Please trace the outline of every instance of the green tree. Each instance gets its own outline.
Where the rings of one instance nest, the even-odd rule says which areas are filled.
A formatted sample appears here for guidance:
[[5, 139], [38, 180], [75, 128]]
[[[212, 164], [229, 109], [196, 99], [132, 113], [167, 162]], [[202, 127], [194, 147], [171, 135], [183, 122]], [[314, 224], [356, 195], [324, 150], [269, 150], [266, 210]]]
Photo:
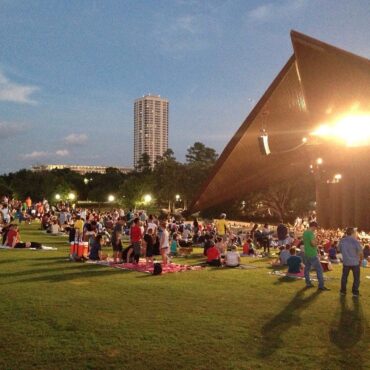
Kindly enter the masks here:
[[173, 208], [176, 194], [180, 194], [183, 192], [182, 179], [182, 174], [184, 170], [184, 165], [178, 162], [177, 162], [172, 149], [168, 149], [161, 158], [157, 159], [156, 164], [153, 171], [153, 177], [154, 189], [159, 205], [167, 208]]
[[186, 165], [182, 177], [182, 183], [185, 201], [187, 202], [193, 199], [199, 191], [199, 190], [208, 177], [210, 172], [217, 160], [218, 156], [216, 152], [213, 148], [207, 147], [202, 143], [197, 142], [187, 150], [186, 159]]
[[195, 142], [194, 145], [188, 148], [186, 156], [186, 160], [188, 164], [194, 164], [201, 165], [208, 168], [213, 166], [217, 160], [218, 156], [216, 152], [213, 148], [207, 147], [201, 142]]
[[153, 176], [151, 172], [146, 173], [144, 172], [142, 173], [133, 173], [126, 177], [126, 178], [120, 186], [118, 190], [119, 198], [124, 206], [132, 208], [135, 208], [141, 205], [145, 194], [149, 194], [155, 197], [155, 195], [153, 192], [154, 187], [153, 182]]
[[3, 195], [8, 196], [12, 196], [14, 192], [12, 188], [5, 182], [3, 178], [0, 178], [0, 196]]
[[135, 169], [138, 172], [149, 172], [152, 170], [152, 166], [150, 162], [150, 157], [147, 153], [143, 153], [141, 157], [140, 157], [136, 166]]

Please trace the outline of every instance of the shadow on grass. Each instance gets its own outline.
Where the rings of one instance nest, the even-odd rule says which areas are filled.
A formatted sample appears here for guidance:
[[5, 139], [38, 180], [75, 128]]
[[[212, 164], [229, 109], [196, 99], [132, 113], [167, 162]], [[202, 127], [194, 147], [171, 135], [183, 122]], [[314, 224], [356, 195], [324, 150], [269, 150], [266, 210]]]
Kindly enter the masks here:
[[363, 313], [360, 300], [357, 298], [353, 298], [352, 308], [349, 306], [345, 296], [340, 296], [340, 306], [338, 314], [335, 319], [331, 324], [332, 329], [329, 332], [330, 341], [339, 349], [339, 354], [343, 368], [364, 369], [363, 356], [368, 350], [366, 343], [359, 343], [365, 335], [365, 328], [367, 325]]
[[273, 265], [269, 264], [269, 265], [265, 267], [268, 269], [270, 269], [278, 271], [282, 270], [287, 269], [287, 266], [285, 265], [286, 266], [282, 265]]
[[[38, 263], [32, 263], [32, 266], [46, 266], [52, 264], [66, 264], [71, 263], [71, 261], [67, 256], [63, 256], [61, 257], [56, 257], [32, 258], [25, 260], [27, 261], [36, 262]], [[76, 264], [82, 265], [81, 264], [83, 263], [76, 262]]]
[[264, 358], [271, 355], [280, 348], [284, 346], [281, 336], [289, 330], [293, 326], [300, 326], [300, 313], [310, 305], [318, 296], [321, 292], [317, 291], [307, 297], [304, 297], [304, 293], [307, 289], [302, 287], [295, 295], [285, 308], [270, 320], [261, 329], [262, 339], [261, 347], [259, 353], [259, 357]]
[[[66, 270], [60, 270], [60, 273], [56, 274], [49, 274], [37, 277], [22, 279], [10, 282], [10, 283], [14, 284], [23, 283], [46, 282], [56, 283], [61, 282], [84, 279], [92, 277], [105, 277], [109, 275], [115, 275], [131, 273], [131, 270], [125, 270], [110, 268], [102, 266], [92, 266], [88, 270], [82, 269], [84, 270], [78, 272], [66, 273]], [[42, 272], [47, 272], [47, 270], [42, 270]]]
[[299, 281], [301, 279], [297, 279], [290, 277], [286, 276], [282, 276], [278, 278], [274, 283], [274, 285], [277, 285], [285, 283], [290, 283]]
[[5, 264], [17, 262], [19, 261], [16, 259], [6, 259], [4, 260], [0, 260], [0, 264]]
[[[81, 264], [76, 264], [74, 265], [68, 265], [67, 264], [65, 268], [58, 267], [60, 268], [54, 268], [56, 267], [51, 268], [46, 265], [42, 265], [46, 267], [42, 268], [30, 269], [22, 271], [9, 272], [5, 273], [0, 273], [0, 279], [13, 278], [11, 277], [25, 276], [30, 275], [47, 273], [54, 272], [64, 272], [77, 269], [81, 269], [86, 268]], [[91, 266], [87, 267], [88, 268]]]

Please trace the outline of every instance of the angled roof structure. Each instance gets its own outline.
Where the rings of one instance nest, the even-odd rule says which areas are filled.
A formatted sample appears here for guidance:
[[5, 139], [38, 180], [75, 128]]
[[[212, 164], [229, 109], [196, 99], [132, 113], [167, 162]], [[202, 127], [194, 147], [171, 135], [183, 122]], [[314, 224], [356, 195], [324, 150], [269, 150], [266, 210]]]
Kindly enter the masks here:
[[[348, 111], [355, 103], [365, 110], [370, 111], [370, 61], [292, 30], [291, 35], [294, 53], [247, 117], [225, 148], [208, 178], [191, 204], [190, 211], [195, 212], [236, 198], [291, 176], [298, 176], [308, 169], [309, 159], [313, 154], [309, 147], [302, 145], [302, 138], [306, 136], [320, 123]], [[268, 133], [271, 155], [267, 156], [260, 153], [258, 139], [263, 129]], [[340, 158], [332, 147], [326, 146], [326, 148], [315, 148], [314, 152], [326, 150], [333, 152], [330, 158], [333, 166]]]

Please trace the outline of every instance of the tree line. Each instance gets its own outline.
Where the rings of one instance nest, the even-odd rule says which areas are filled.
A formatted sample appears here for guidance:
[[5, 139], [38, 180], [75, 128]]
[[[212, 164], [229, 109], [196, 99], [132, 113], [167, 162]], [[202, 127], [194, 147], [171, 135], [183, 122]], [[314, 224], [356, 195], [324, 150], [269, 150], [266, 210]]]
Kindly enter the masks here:
[[[107, 168], [106, 174], [91, 173], [82, 175], [67, 169], [37, 172], [25, 169], [0, 176], [0, 195], [7, 195], [20, 199], [25, 199], [28, 195], [35, 201], [45, 199], [53, 202], [57, 194], [62, 200], [68, 198], [68, 194], [73, 193], [77, 196], [77, 200], [87, 200], [95, 202], [107, 202], [109, 194], [114, 196], [116, 205], [127, 208], [144, 208], [149, 206], [147, 198], [150, 194], [150, 207], [160, 209], [167, 209], [186, 208], [190, 203], [208, 176], [218, 158], [217, 151], [197, 141], [187, 150], [185, 162], [181, 162], [176, 159], [173, 152], [170, 148], [151, 166], [149, 156], [145, 154], [141, 157], [135, 169], [127, 174], [122, 173], [116, 168]], [[307, 174], [298, 178], [288, 179], [284, 182], [245, 194], [238, 194], [236, 199], [203, 211], [202, 215], [206, 217], [214, 217], [223, 212], [227, 212], [230, 218], [271, 221], [280, 219], [291, 220], [295, 217], [313, 209], [315, 196], [313, 179]]]

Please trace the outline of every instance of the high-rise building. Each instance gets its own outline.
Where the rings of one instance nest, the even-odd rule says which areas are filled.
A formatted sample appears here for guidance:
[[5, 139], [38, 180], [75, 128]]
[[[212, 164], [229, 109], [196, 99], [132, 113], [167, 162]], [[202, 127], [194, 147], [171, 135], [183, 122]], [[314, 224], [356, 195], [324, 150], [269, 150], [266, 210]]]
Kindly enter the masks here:
[[136, 167], [140, 159], [144, 153], [147, 153], [150, 159], [151, 166], [153, 166], [157, 158], [162, 156], [168, 148], [168, 133], [169, 111], [169, 101], [159, 96], [147, 95], [135, 100], [134, 105], [134, 166]]

